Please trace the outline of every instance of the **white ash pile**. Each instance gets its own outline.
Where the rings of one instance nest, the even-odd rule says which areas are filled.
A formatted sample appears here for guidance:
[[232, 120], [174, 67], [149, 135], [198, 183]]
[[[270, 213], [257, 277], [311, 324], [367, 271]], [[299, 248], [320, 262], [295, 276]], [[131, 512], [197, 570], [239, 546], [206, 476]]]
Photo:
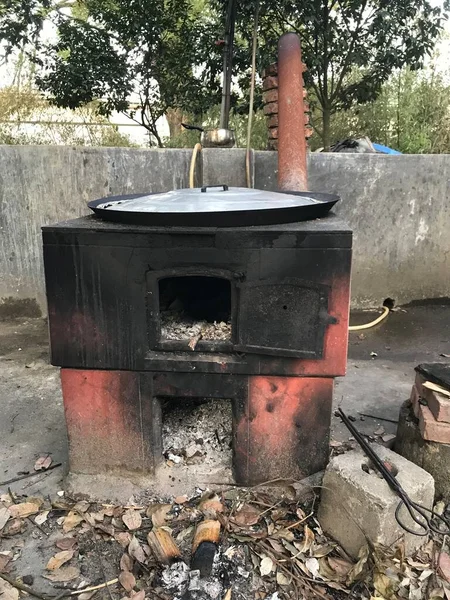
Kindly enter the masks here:
[[185, 315], [182, 312], [164, 311], [161, 314], [161, 337], [165, 340], [189, 340], [195, 343], [193, 350], [200, 340], [211, 341], [227, 341], [231, 339], [232, 326], [230, 321], [218, 321], [210, 322], [203, 320], [197, 321]]
[[232, 588], [234, 592], [234, 598], [244, 600], [250, 592], [257, 591], [257, 585], [253, 586], [250, 572], [246, 568], [248, 558], [243, 547], [230, 546], [224, 553], [221, 548], [215, 554], [212, 571], [208, 577], [203, 578], [198, 570], [191, 570], [184, 561], [177, 562], [165, 568], [161, 577], [161, 582], [163, 589], [173, 595], [174, 600], [189, 598], [189, 600], [223, 600], [226, 596], [227, 591]]
[[232, 418], [231, 400], [185, 399], [178, 398], [167, 402], [163, 409], [163, 453], [171, 466], [182, 465], [202, 464], [217, 467], [231, 468]]

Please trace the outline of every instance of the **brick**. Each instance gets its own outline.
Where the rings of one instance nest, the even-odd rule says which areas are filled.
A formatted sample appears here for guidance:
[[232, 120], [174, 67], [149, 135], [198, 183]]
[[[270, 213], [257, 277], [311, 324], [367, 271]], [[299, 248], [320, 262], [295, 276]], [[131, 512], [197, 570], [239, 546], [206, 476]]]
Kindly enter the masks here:
[[[321, 503], [319, 508], [318, 519], [324, 531], [336, 540], [351, 556], [356, 557], [361, 548], [366, 544], [366, 540], [386, 546], [392, 546], [403, 538], [406, 554], [412, 554], [425, 542], [424, 538], [403, 531], [395, 520], [395, 512], [400, 499], [389, 487], [386, 481], [379, 477], [377, 473], [368, 473], [361, 468], [368, 463], [368, 459], [361, 451], [355, 450], [336, 457], [331, 460], [326, 470], [323, 482]], [[410, 461], [380, 445], [371, 444], [382, 460], [390, 462], [398, 471], [396, 478], [412, 500], [431, 510], [434, 500], [434, 481], [431, 475]], [[414, 525], [406, 511], [402, 510], [400, 514], [406, 525], [414, 529]]]
[[267, 115], [277, 114], [278, 112], [278, 103], [273, 102], [273, 103], [266, 104], [263, 109], [264, 114]]
[[270, 128], [269, 131], [269, 139], [278, 139], [278, 128]]
[[274, 114], [269, 117], [268, 116], [267, 124], [268, 128], [277, 127], [278, 127], [279, 120], [278, 119], [278, 114]]
[[273, 89], [277, 89], [278, 87], [278, 78], [273, 76], [269, 77], [267, 77], [263, 82], [263, 91], [267, 91]]
[[264, 103], [278, 102], [278, 89], [273, 89], [263, 92], [263, 99]]
[[450, 423], [450, 399], [442, 394], [431, 390], [427, 390], [427, 394], [426, 396], [428, 407], [436, 420], [441, 422]]
[[420, 405], [419, 414], [419, 428], [423, 438], [428, 441], [432, 441], [445, 444], [450, 444], [450, 423], [441, 422], [436, 420], [428, 406]]
[[423, 439], [419, 429], [419, 424], [418, 420], [414, 418], [410, 401], [406, 401], [402, 406], [400, 410], [396, 441], [395, 446], [395, 451], [424, 469], [432, 475], [435, 481], [436, 497], [450, 503], [450, 478], [449, 474], [450, 466], [450, 445], [427, 441]]
[[270, 76], [276, 76], [278, 73], [278, 65], [277, 63], [273, 63], [264, 69], [263, 74], [263, 79], [264, 79]]

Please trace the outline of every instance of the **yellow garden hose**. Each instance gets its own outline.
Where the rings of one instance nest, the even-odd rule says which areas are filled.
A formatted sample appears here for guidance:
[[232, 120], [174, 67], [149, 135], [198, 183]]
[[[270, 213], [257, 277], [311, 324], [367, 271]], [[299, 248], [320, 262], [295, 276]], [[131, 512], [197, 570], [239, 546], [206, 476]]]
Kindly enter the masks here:
[[371, 322], [364, 324], [355, 326], [351, 326], [349, 327], [349, 331], [358, 331], [365, 330], [371, 328], [380, 323], [387, 317], [390, 311], [390, 310], [387, 306], [383, 306], [383, 312], [378, 318]]
[[198, 154], [202, 149], [202, 145], [198, 142], [194, 147], [191, 160], [189, 175], [189, 185], [191, 189], [195, 187], [195, 171], [197, 158]]

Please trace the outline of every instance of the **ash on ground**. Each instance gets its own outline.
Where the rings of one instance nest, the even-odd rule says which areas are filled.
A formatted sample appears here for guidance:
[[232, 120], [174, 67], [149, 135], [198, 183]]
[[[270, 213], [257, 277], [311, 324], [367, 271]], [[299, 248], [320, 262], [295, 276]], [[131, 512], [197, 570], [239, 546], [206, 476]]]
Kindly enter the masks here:
[[220, 547], [215, 555], [212, 572], [209, 577], [202, 579], [199, 571], [191, 570], [185, 562], [181, 561], [165, 568], [161, 577], [162, 588], [171, 594], [174, 600], [183, 600], [187, 598], [191, 600], [222, 600], [231, 587], [233, 591], [233, 599], [238, 600], [246, 600], [257, 590], [261, 587], [260, 577], [255, 573], [246, 569], [250, 559], [243, 547], [231, 546], [224, 552]]
[[231, 340], [231, 333], [232, 329], [231, 322], [219, 321], [209, 322], [205, 320], [194, 320], [181, 312], [175, 311], [161, 311], [161, 338], [165, 340], [192, 340], [196, 343], [201, 340], [212, 341], [227, 341]]
[[163, 407], [163, 425], [162, 429], [163, 441], [163, 453], [167, 460], [175, 466], [200, 464], [223, 469], [231, 468], [232, 418], [231, 400], [190, 399], [178, 398], [173, 400], [168, 400]]

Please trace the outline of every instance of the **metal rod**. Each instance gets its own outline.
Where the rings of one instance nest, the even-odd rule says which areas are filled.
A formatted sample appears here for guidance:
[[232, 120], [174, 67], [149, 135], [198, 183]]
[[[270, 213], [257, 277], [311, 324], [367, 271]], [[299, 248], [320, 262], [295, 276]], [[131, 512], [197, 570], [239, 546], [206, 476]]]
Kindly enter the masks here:
[[307, 154], [303, 91], [303, 71], [300, 42], [299, 37], [293, 33], [287, 33], [280, 38], [278, 46], [278, 137], [279, 141], [278, 158], [278, 185], [280, 190], [291, 191], [307, 191]]

